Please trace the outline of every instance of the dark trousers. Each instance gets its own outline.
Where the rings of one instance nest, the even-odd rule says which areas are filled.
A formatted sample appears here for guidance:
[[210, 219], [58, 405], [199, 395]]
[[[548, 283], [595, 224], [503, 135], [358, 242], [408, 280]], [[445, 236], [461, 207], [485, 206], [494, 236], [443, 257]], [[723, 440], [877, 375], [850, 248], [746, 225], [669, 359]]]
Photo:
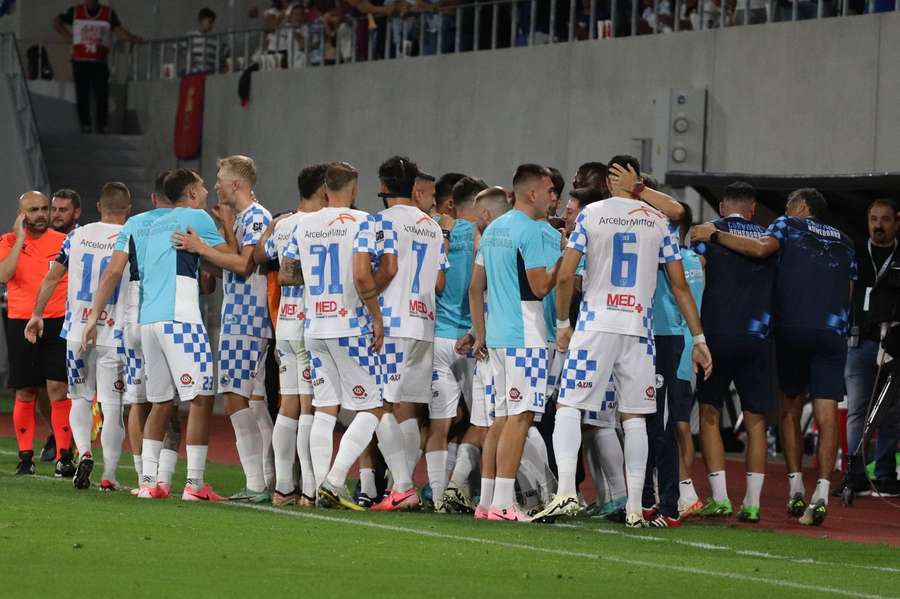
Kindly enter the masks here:
[[92, 125], [90, 101], [92, 91], [96, 104], [97, 122], [98, 129], [105, 129], [107, 125], [108, 115], [109, 85], [109, 69], [106, 63], [87, 61], [73, 61], [72, 62], [76, 93], [77, 110], [80, 123], [82, 127]]
[[657, 381], [663, 384], [656, 389], [657, 410], [655, 414], [647, 418], [649, 453], [642, 502], [643, 506], [648, 507], [654, 504], [653, 473], [655, 468], [660, 499], [658, 507], [660, 513], [671, 518], [678, 518], [678, 498], [679, 457], [676, 436], [676, 424], [669, 401], [669, 395], [679, 392], [675, 382], [679, 363], [684, 346], [684, 338], [679, 335], [655, 336]]

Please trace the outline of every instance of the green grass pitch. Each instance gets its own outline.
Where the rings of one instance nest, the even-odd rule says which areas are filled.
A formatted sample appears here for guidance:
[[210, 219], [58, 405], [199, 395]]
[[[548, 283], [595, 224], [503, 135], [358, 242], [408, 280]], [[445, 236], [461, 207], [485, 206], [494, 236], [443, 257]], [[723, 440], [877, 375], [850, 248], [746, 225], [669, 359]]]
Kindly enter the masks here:
[[[422, 513], [386, 514], [239, 506], [232, 504], [188, 504], [174, 498], [164, 501], [139, 501], [126, 492], [102, 494], [95, 488], [77, 492], [68, 481], [53, 480], [51, 464], [38, 464], [39, 478], [15, 478], [15, 441], [0, 439], [0, 596], [33, 598], [51, 594], [64, 597], [157, 597], [166, 596], [207, 597], [303, 595], [309, 596], [550, 597], [740, 597], [805, 596], [888, 597], [900, 595], [900, 548], [855, 544], [726, 526], [695, 525], [676, 530], [633, 530], [588, 519], [577, 519], [556, 526], [478, 522], [468, 517]], [[222, 494], [237, 490], [243, 482], [239, 467], [211, 464], [206, 476]], [[133, 485], [130, 454], [124, 454], [118, 480]], [[174, 479], [179, 490], [184, 478], [183, 460]]]

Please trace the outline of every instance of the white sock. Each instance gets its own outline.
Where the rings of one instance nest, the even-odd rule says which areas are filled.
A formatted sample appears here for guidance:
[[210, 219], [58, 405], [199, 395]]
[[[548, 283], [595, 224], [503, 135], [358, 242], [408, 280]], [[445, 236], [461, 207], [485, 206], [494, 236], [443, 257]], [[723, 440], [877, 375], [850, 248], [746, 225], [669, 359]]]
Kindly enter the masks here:
[[577, 496], [576, 475], [578, 452], [581, 445], [581, 413], [578, 409], [564, 406], [558, 408], [556, 415], [555, 426], [553, 434], [553, 442], [558, 474], [558, 487], [557, 494], [561, 496]]
[[399, 428], [402, 435], [403, 448], [407, 461], [408, 468], [411, 474], [415, 471], [419, 456], [421, 440], [417, 418], [411, 418], [399, 423]]
[[624, 421], [622, 425], [625, 434], [624, 447], [624, 455], [627, 490], [626, 514], [641, 513], [641, 501], [648, 457], [648, 443], [645, 418], [641, 417], [635, 417]]
[[141, 479], [142, 473], [142, 456], [138, 453], [133, 453], [133, 461], [135, 472], [136, 472], [139, 484]]
[[333, 450], [333, 434], [336, 422], [336, 417], [321, 411], [316, 411], [310, 431], [309, 448], [315, 480], [315, 488], [319, 487], [325, 479], [330, 468]]
[[814, 504], [820, 499], [824, 501], [825, 505], [827, 505], [830, 488], [830, 480], [826, 479], [818, 479], [816, 485], [814, 492], [810, 500], [810, 504]]
[[473, 445], [465, 443], [460, 445], [457, 454], [457, 460], [450, 478], [450, 481], [458, 487], [463, 487], [467, 482], [470, 475], [480, 460], [480, 449]]
[[159, 456], [162, 449], [162, 441], [152, 440], [145, 437], [143, 440], [142, 453], [142, 469], [141, 484], [148, 486], [155, 486], [157, 483]]
[[610, 499], [623, 499], [627, 494], [624, 469], [624, 455], [622, 445], [614, 428], [599, 428], [595, 436], [600, 464], [609, 488]]
[[484, 509], [489, 509], [492, 504], [493, 500], [495, 484], [495, 478], [481, 478], [481, 486], [479, 506]]
[[404, 441], [400, 426], [392, 413], [384, 413], [376, 429], [378, 446], [393, 477], [392, 489], [399, 492], [406, 491], [413, 487], [410, 471], [404, 446]]
[[[525, 465], [524, 475], [529, 481], [525, 484], [531, 489], [537, 491], [537, 501], [548, 502], [552, 497], [552, 492], [545, 473], [550, 469], [546, 461], [547, 453], [545, 443], [538, 430], [534, 427], [530, 427], [524, 443], [522, 457], [520, 463], [520, 472]], [[522, 482], [517, 475], [517, 479], [521, 487]], [[521, 490], [525, 493], [525, 489]]]
[[72, 436], [79, 453], [83, 456], [92, 453], [91, 436], [93, 421], [91, 402], [78, 399], [71, 402], [71, 406], [69, 416], [69, 424], [72, 432]]
[[726, 480], [726, 474], [724, 470], [708, 473], [708, 479], [710, 486], [713, 500], [718, 502], [723, 501], [728, 499]]
[[163, 448], [160, 453], [158, 469], [158, 482], [171, 486], [173, 476], [176, 466], [178, 457], [178, 453], [174, 450]]
[[249, 408], [244, 408], [232, 414], [230, 418], [234, 429], [237, 449], [246, 480], [246, 489], [253, 491], [260, 492], [266, 489], [265, 477], [263, 470], [263, 451], [261, 435], [255, 416]]
[[447, 468], [448, 450], [440, 450], [425, 453], [428, 478], [432, 491], [432, 495], [435, 501], [439, 500], [443, 496], [446, 485], [446, 476]]
[[361, 492], [370, 498], [375, 499], [377, 495], [377, 487], [375, 479], [375, 471], [370, 468], [361, 468], [359, 472], [360, 474], [360, 478]]
[[796, 472], [792, 473], [788, 473], [787, 475], [789, 483], [789, 495], [792, 497], [798, 494], [805, 498], [805, 491], [802, 472]]
[[448, 481], [455, 467], [459, 449], [459, 444], [455, 442], [448, 442], [445, 477], [444, 481]]
[[692, 479], [686, 479], [679, 482], [679, 502], [685, 506], [689, 506], [696, 502], [698, 498]]
[[765, 473], [746, 472], [746, 490], [742, 505], [745, 507], [759, 507], [760, 503], [760, 497], [763, 484], [765, 477]]
[[296, 483], [294, 479], [294, 464], [297, 453], [297, 440], [298, 420], [279, 414], [274, 424], [272, 438], [272, 442], [274, 454], [275, 476], [275, 490], [283, 494], [289, 494], [296, 490]]
[[370, 412], [358, 412], [342, 437], [333, 465], [327, 477], [327, 481], [336, 487], [345, 486], [347, 474], [350, 468], [363, 452], [370, 442], [378, 424], [378, 418]]
[[250, 408], [256, 420], [260, 433], [262, 444], [263, 470], [265, 483], [267, 488], [271, 488], [276, 476], [275, 472], [274, 455], [272, 440], [274, 428], [273, 422], [266, 401], [254, 400], [256, 401], [249, 401]]
[[122, 414], [122, 404], [108, 402], [101, 404], [104, 418], [101, 434], [101, 446], [103, 450], [103, 480], [116, 481], [116, 473], [122, 451], [122, 447], [125, 436], [125, 431]]
[[204, 477], [208, 451], [208, 445], [187, 445], [186, 448], [187, 463], [186, 484], [190, 484], [198, 489], [204, 487]]
[[312, 414], [301, 415], [299, 419], [297, 432], [296, 445], [300, 463], [301, 487], [301, 493], [310, 498], [315, 497], [316, 487], [316, 482], [310, 448], [310, 439], [314, 418]]
[[491, 505], [495, 509], [500, 510], [510, 508], [515, 502], [515, 479], [503, 478], [495, 478], [495, 486]]

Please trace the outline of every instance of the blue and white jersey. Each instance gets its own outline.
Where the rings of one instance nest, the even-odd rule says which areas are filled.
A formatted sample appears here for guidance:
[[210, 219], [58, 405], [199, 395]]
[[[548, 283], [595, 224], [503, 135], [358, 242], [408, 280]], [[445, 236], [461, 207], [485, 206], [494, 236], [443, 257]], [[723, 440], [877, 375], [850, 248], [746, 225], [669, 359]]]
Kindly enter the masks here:
[[489, 348], [547, 348], [547, 335], [542, 302], [532, 291], [526, 275], [527, 270], [546, 267], [546, 258], [542, 225], [519, 210], [513, 209], [493, 221], [485, 230], [480, 242], [476, 263], [484, 267], [486, 275], [488, 304], [490, 308], [490, 317], [487, 321], [486, 343]]
[[641, 201], [616, 196], [585, 207], [578, 217], [567, 247], [584, 254], [583, 299], [576, 330], [587, 331], [598, 331], [643, 337], [652, 337], [652, 303], [656, 282], [658, 264], [681, 260], [677, 238], [670, 233], [668, 220], [659, 212]]
[[775, 320], [777, 328], [795, 328], [831, 331], [844, 336], [847, 332], [851, 281], [857, 279], [857, 270], [854, 246], [851, 240], [839, 230], [810, 217], [805, 219], [782, 216], [775, 220], [768, 229], [768, 234], [778, 241], [780, 248], [775, 284]]
[[397, 272], [379, 298], [383, 319], [385, 336], [430, 341], [434, 340], [436, 284], [439, 270], [446, 270], [448, 266], [441, 229], [434, 219], [414, 206], [397, 204], [380, 212], [375, 216], [377, 256], [395, 255], [397, 259]]
[[189, 228], [198, 234], [209, 246], [214, 247], [225, 243], [211, 217], [203, 210], [182, 207], [167, 210], [146, 227], [131, 233], [120, 231], [115, 250], [122, 251], [130, 242], [137, 261], [140, 280], [140, 305], [139, 324], [170, 321], [202, 324], [199, 302], [199, 255], [175, 249], [171, 237], [177, 231], [185, 231]]
[[[559, 259], [561, 254], [560, 246], [562, 236], [560, 232], [556, 229], [547, 221], [541, 221], [542, 231], [544, 238], [545, 264], [547, 269], [551, 270]], [[555, 288], [542, 299], [544, 317], [547, 333], [547, 342], [554, 345], [556, 341], [556, 322], [557, 318], [556, 305], [556, 290]]]
[[[95, 291], [103, 274], [109, 263], [122, 225], [95, 222], [73, 230], [65, 240], [56, 261], [68, 269], [69, 275], [66, 316], [60, 337], [74, 342], [81, 340], [85, 322], [91, 314]], [[97, 346], [116, 347], [121, 333], [125, 301], [120, 301], [120, 289], [127, 289], [129, 284], [128, 273], [126, 272], [97, 321]]]
[[449, 267], [445, 274], [445, 286], [442, 294], [437, 297], [435, 337], [451, 339], [460, 339], [471, 329], [472, 324], [468, 294], [474, 259], [475, 225], [463, 219], [457, 219], [450, 232], [448, 257]]
[[[305, 320], [304, 286], [283, 286], [281, 288], [277, 325], [275, 329], [276, 338], [280, 340], [302, 341], [304, 336]], [[272, 233], [265, 243], [265, 253], [268, 260], [281, 262], [290, 240], [292, 233], [300, 220], [311, 213], [298, 212], [277, 222]]]
[[[271, 338], [271, 325], [268, 313], [267, 300], [267, 280], [261, 266], [257, 266], [247, 278], [226, 270], [223, 273], [222, 334], [267, 338]], [[234, 229], [238, 254], [246, 247], [256, 245], [271, 220], [271, 213], [258, 203], [255, 202], [235, 216]]]
[[363, 336], [371, 333], [371, 318], [357, 292], [353, 272], [354, 254], [365, 253], [372, 259], [376, 256], [375, 218], [365, 212], [349, 208], [328, 207], [304, 217], [293, 230], [283, 257], [300, 262], [305, 286], [306, 337], [322, 339]]
[[[123, 294], [124, 309], [122, 317], [123, 329], [126, 324], [137, 324], [139, 320], [140, 296], [140, 272], [133, 237], [145, 237], [149, 234], [150, 226], [156, 219], [172, 210], [172, 208], [157, 208], [130, 217], [123, 226], [116, 241], [115, 251], [121, 251], [128, 254], [128, 285], [121, 287], [120, 293]], [[124, 244], [119, 242], [124, 237]]]

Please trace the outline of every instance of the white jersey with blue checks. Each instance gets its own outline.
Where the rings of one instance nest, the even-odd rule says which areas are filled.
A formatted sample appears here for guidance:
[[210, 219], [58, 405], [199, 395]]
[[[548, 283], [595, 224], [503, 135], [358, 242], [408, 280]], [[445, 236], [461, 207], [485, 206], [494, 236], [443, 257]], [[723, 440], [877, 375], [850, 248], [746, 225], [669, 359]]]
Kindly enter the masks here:
[[[297, 286], [281, 286], [280, 302], [275, 330], [276, 338], [280, 340], [293, 341], [302, 341], [304, 336], [305, 315], [304, 294], [304, 285]], [[265, 253], [268, 260], [281, 262], [293, 231], [301, 219], [312, 213], [298, 212], [289, 217], [283, 218], [277, 222], [271, 235], [265, 242]]]
[[[56, 261], [68, 269], [69, 281], [67, 292], [67, 309], [61, 337], [80, 342], [85, 323], [91, 312], [94, 292], [110, 260], [122, 225], [94, 222], [73, 230], [66, 238]], [[125, 307], [124, 292], [120, 302], [120, 289], [129, 289], [128, 272], [124, 272], [122, 280], [115, 290], [103, 312], [98, 316], [96, 346], [117, 347], [122, 328]]]
[[567, 246], [585, 255], [585, 268], [583, 278], [583, 299], [576, 329], [580, 331], [597, 331], [637, 336], [648, 336], [652, 328], [652, 302], [655, 289], [658, 264], [681, 259], [677, 237], [670, 233], [668, 221], [665, 216], [645, 203], [637, 200], [615, 197], [587, 206], [579, 215]]
[[365, 212], [349, 208], [330, 207], [311, 214], [301, 220], [294, 228], [283, 257], [300, 261], [305, 287], [306, 337], [320, 339], [361, 336], [371, 333], [370, 316], [357, 292], [353, 274], [353, 259], [355, 253], [365, 253], [372, 257], [376, 255], [375, 218]]
[[397, 273], [379, 298], [386, 337], [407, 338], [433, 342], [435, 323], [436, 297], [435, 287], [439, 270], [446, 270], [448, 266], [441, 229], [433, 219], [415, 206], [395, 205], [375, 215], [376, 233], [376, 244], [378, 256], [393, 255], [397, 257]]
[[[223, 271], [222, 335], [238, 335], [261, 338], [271, 338], [271, 328], [267, 305], [267, 279], [258, 266], [249, 276], [243, 277], [229, 271]], [[258, 203], [255, 202], [235, 216], [234, 231], [239, 253], [245, 246], [255, 246], [271, 220], [271, 213]]]

